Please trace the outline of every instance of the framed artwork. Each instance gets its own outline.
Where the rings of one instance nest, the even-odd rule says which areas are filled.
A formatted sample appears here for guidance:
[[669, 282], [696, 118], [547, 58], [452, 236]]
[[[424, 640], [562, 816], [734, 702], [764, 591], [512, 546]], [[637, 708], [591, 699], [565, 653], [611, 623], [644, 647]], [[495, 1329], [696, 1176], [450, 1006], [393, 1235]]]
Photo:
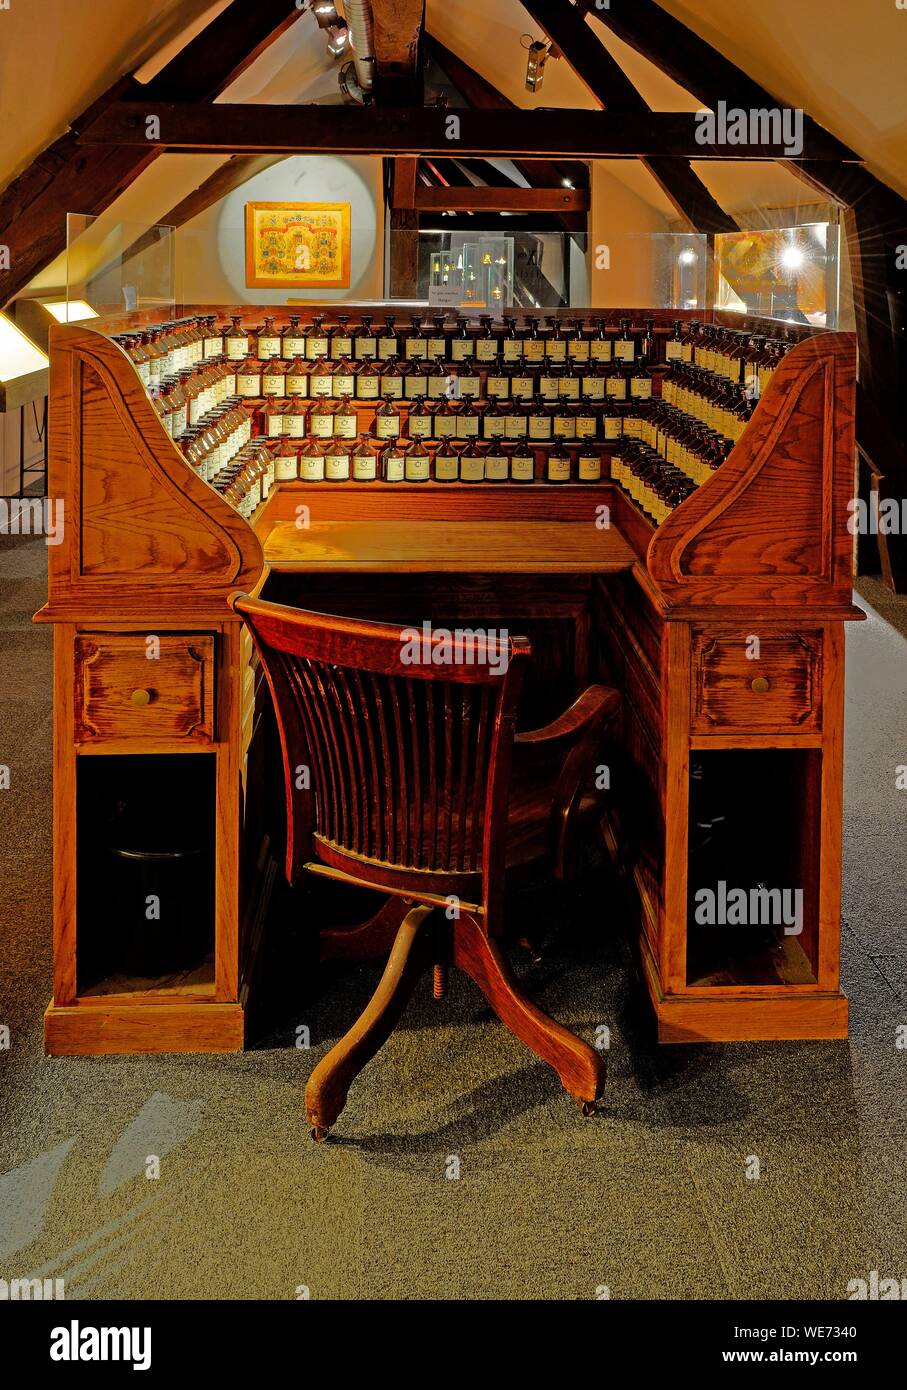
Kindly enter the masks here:
[[350, 282], [350, 203], [251, 202], [246, 204], [246, 285], [251, 288], [346, 288]]

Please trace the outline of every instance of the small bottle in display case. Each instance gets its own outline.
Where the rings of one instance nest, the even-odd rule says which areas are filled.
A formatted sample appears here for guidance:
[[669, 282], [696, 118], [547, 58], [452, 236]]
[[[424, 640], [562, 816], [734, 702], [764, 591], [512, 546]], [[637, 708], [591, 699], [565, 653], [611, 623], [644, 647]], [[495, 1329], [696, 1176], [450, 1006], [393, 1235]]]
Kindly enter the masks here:
[[569, 452], [561, 443], [555, 443], [548, 452], [546, 468], [546, 478], [549, 483], [568, 483], [571, 479], [571, 461]]
[[418, 483], [430, 481], [430, 455], [429, 451], [420, 439], [415, 439], [406, 450], [405, 465], [405, 479], [408, 482]]
[[476, 483], [483, 482], [485, 478], [485, 457], [484, 448], [473, 438], [460, 453], [460, 481], [466, 483]]
[[326, 441], [312, 436], [299, 450], [298, 469], [298, 474], [300, 481], [311, 482], [320, 482], [325, 480], [326, 458]]
[[325, 480], [329, 482], [344, 482], [349, 480], [351, 475], [351, 452], [348, 440], [333, 439], [325, 441]]
[[403, 482], [405, 477], [406, 448], [398, 438], [390, 438], [381, 453], [381, 475], [383, 481], [391, 483]]
[[400, 412], [391, 395], [387, 394], [382, 404], [377, 410], [375, 420], [375, 433], [378, 439], [384, 441], [399, 437], [401, 430], [401, 421]]
[[377, 457], [373, 441], [367, 433], [362, 433], [352, 452], [352, 476], [354, 481], [365, 482], [377, 480]]

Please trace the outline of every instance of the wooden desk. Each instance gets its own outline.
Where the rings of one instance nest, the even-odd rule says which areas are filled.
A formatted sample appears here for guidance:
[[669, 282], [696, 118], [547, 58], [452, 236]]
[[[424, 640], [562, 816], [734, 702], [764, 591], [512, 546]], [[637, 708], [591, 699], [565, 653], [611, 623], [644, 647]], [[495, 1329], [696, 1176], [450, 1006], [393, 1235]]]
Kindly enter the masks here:
[[[615, 485], [449, 485], [281, 483], [248, 523], [192, 470], [167, 434], [127, 354], [97, 324], [53, 327], [49, 491], [66, 503], [66, 535], [49, 555], [50, 595], [41, 619], [55, 624], [55, 827], [54, 996], [45, 1020], [50, 1053], [241, 1049], [249, 981], [278, 864], [281, 794], [275, 794], [267, 687], [228, 595], [239, 588], [330, 612], [370, 605], [387, 619], [498, 617], [534, 641], [534, 667], [545, 690], [565, 674], [617, 685], [624, 703], [608, 763], [614, 802], [602, 835], [625, 891], [602, 905], [596, 929], [608, 933], [633, 914], [644, 976], [663, 1042], [846, 1037], [848, 1007], [839, 980], [844, 622], [853, 618], [848, 500], [853, 490], [854, 341], [844, 333], [809, 335], [780, 362], [742, 435], [717, 473], [655, 529]], [[201, 978], [175, 983], [173, 974], [117, 988], [123, 912], [144, 912], [144, 899], [120, 897], [111, 919], [107, 829], [123, 802], [145, 809], [153, 792], [165, 823], [171, 807], [187, 808], [212, 845], [204, 877], [211, 956]], [[730, 890], [803, 893], [796, 934], [776, 922], [756, 934], [699, 919], [692, 909], [703, 889], [713, 897], [724, 882]], [[725, 849], [712, 861], [697, 826], [723, 816]], [[220, 305], [219, 321], [248, 310]], [[595, 525], [607, 505], [611, 526]]]
[[357, 572], [556, 574], [585, 573], [610, 574], [630, 569], [638, 557], [614, 526], [600, 530], [590, 521], [544, 521], [513, 519], [503, 522], [481, 521], [414, 521], [378, 516], [371, 520], [314, 521], [303, 530], [291, 522], [277, 522], [264, 541], [265, 563], [273, 570], [310, 573]]

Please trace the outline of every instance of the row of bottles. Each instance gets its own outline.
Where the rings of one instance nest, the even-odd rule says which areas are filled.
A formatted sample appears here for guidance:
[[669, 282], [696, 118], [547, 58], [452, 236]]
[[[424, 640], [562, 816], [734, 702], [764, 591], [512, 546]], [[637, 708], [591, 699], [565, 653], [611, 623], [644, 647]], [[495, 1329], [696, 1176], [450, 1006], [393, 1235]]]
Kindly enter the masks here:
[[[407, 330], [398, 327], [395, 314], [385, 314], [383, 328], [376, 328], [369, 314], [353, 327], [348, 315], [338, 314], [336, 326], [325, 328], [322, 315], [304, 327], [298, 314], [290, 316], [288, 325], [278, 326], [270, 314], [255, 328], [243, 324], [240, 314], [219, 326], [213, 314], [148, 327], [118, 336], [145, 384], [152, 387], [168, 376], [213, 359], [236, 363], [239, 374], [255, 378], [260, 388], [243, 394], [340, 394], [335, 383], [328, 385], [325, 378], [339, 375], [349, 378], [342, 391], [368, 400], [374, 371], [359, 375], [363, 366], [394, 363], [400, 376], [465, 376], [464, 394], [480, 392], [468, 380], [481, 372], [495, 379], [497, 393], [504, 394], [509, 378], [529, 375], [533, 383], [550, 368], [562, 368], [569, 379], [587, 368], [613, 365], [624, 371], [640, 362], [653, 366], [687, 361], [759, 392], [791, 343], [782, 335], [775, 339], [697, 320], [676, 320], [668, 333], [656, 331], [654, 319], [647, 317], [639, 327], [623, 316], [618, 329], [611, 329], [602, 315], [593, 320], [528, 317], [520, 327], [514, 316], [495, 328], [491, 317], [480, 318], [478, 329], [461, 317], [450, 331], [444, 314], [435, 315], [428, 325], [415, 313]], [[281, 376], [295, 379], [293, 389], [275, 385]], [[439, 394], [426, 385], [414, 394]]]
[[658, 526], [695, 490], [697, 485], [680, 468], [667, 462], [657, 451], [641, 440], [625, 440], [615, 449], [611, 458], [611, 476]]

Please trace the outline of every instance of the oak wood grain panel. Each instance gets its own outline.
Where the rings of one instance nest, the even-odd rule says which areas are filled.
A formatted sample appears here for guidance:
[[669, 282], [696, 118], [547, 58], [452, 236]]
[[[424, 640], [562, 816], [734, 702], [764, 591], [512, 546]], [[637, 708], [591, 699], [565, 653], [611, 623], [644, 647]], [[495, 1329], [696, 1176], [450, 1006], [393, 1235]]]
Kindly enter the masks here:
[[276, 523], [265, 544], [265, 560], [272, 570], [307, 571], [372, 571], [501, 573], [607, 573], [629, 568], [635, 561], [635, 554], [615, 529], [599, 530], [590, 524], [546, 521], [480, 522], [425, 521], [418, 527], [377, 516], [371, 521], [315, 521], [305, 530], [289, 522]]
[[[152, 660], [146, 656], [146, 634], [86, 634], [75, 639], [74, 694], [74, 725], [76, 738], [81, 741], [116, 739], [172, 739], [208, 743], [214, 738], [214, 639], [212, 635], [158, 635], [159, 656]], [[141, 691], [150, 698], [138, 704], [132, 696]]]
[[820, 727], [822, 705], [821, 678], [821, 633], [759, 632], [760, 658], [749, 659], [746, 631], [695, 630], [691, 666], [692, 698], [691, 727], [696, 732], [733, 729], [755, 733], [776, 730], [803, 731]]
[[237, 1052], [244, 1048], [244, 1012], [239, 1003], [111, 1004], [99, 998], [70, 1007], [49, 1006], [45, 1014], [45, 1052], [53, 1056], [201, 1052]]

